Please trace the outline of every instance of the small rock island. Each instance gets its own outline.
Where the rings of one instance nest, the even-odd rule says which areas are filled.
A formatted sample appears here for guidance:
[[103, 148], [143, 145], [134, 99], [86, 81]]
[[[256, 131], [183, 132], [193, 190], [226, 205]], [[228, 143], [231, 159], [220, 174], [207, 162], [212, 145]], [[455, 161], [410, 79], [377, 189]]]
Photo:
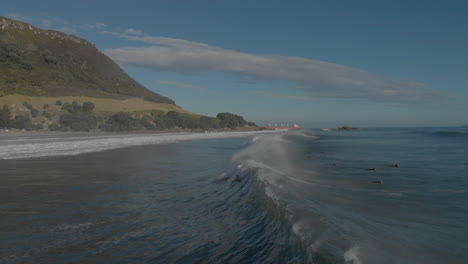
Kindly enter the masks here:
[[348, 126], [343, 126], [339, 128], [336, 129], [339, 130], [359, 130], [359, 128], [352, 127]]

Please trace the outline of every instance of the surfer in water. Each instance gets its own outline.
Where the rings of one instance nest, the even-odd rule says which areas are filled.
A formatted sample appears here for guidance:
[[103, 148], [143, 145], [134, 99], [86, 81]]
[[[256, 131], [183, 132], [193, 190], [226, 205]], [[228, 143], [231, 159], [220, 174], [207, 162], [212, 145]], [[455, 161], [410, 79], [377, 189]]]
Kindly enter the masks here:
[[398, 168], [399, 166], [399, 164], [395, 164], [391, 165], [381, 165], [384, 166], [389, 167], [393, 167]]
[[227, 181], [227, 182], [232, 183], [237, 182], [241, 182], [241, 179], [239, 175], [237, 173], [236, 175], [228, 178]]
[[240, 182], [241, 180], [240, 176], [238, 175], [236, 175], [233, 181], [234, 182]]

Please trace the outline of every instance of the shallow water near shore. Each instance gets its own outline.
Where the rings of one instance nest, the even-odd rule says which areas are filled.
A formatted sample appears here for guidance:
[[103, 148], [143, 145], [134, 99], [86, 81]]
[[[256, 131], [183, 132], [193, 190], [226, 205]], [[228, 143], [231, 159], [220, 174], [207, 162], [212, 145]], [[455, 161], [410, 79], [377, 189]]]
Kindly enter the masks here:
[[[0, 160], [0, 234], [0, 263], [465, 263], [468, 258], [468, 205], [468, 180], [465, 174], [468, 167], [468, 130], [455, 128], [419, 129], [367, 129], [356, 131], [303, 130], [298, 132], [255, 134], [247, 136], [168, 141], [141, 141], [142, 135], [108, 139], [105, 135], [93, 139], [97, 146], [87, 145], [83, 154], [68, 151], [62, 146], [75, 146], [84, 139], [64, 136], [58, 140], [39, 137], [0, 139], [0, 146], [34, 145], [17, 152], [21, 157]], [[38, 153], [37, 146], [46, 146], [45, 151], [54, 151], [55, 155], [32, 156], [28, 150]], [[119, 142], [119, 149], [102, 149], [106, 142]], [[370, 183], [382, 179], [382, 184]]]

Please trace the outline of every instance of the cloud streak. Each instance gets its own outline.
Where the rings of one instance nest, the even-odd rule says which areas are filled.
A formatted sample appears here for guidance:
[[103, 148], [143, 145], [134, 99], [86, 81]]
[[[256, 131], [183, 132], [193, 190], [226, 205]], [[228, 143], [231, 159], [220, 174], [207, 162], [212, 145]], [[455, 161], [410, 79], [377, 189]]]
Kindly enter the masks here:
[[304, 91], [307, 96], [314, 97], [350, 98], [366, 99], [371, 101], [396, 102], [436, 102], [448, 97], [446, 94], [427, 88], [423, 82], [393, 80], [378, 74], [343, 65], [299, 57], [272, 55], [260, 55], [245, 53], [181, 39], [176, 39], [163, 37], [139, 36], [124, 34], [119, 34], [120, 37], [130, 40], [152, 44], [152, 46], [111, 49], [104, 51], [121, 65], [130, 65], [147, 67], [157, 71], [166, 71], [182, 73], [195, 73], [205, 71], [217, 71], [245, 75], [262, 79], [290, 81], [296, 89]]
[[96, 22], [93, 24], [86, 24], [79, 27], [86, 30], [100, 31], [103, 30], [108, 26], [103, 22]]
[[164, 84], [179, 87], [192, 89], [196, 90], [201, 91], [205, 90], [203, 88], [186, 83], [178, 81], [161, 80], [155, 81], [160, 84]]
[[129, 28], [125, 30], [125, 33], [131, 35], [143, 36], [147, 35], [144, 31], [132, 28]]
[[304, 101], [313, 101], [319, 99], [314, 97], [308, 96], [304, 96], [288, 95], [280, 94], [269, 91], [251, 91], [253, 92], [249, 92], [249, 94], [260, 95], [270, 97], [278, 98], [295, 100]]

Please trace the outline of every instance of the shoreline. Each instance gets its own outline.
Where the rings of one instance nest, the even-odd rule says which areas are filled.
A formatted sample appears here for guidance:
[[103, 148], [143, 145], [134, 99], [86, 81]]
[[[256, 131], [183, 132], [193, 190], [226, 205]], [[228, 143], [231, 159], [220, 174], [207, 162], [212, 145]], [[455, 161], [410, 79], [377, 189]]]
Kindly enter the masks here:
[[7, 131], [0, 129], [0, 141], [3, 136], [7, 137], [24, 136], [36, 136], [63, 135], [63, 136], [70, 135], [81, 135], [85, 136], [102, 135], [151, 135], [155, 135], [169, 133], [194, 133], [198, 134], [205, 133], [237, 132], [255, 132], [266, 131], [262, 129], [223, 129], [201, 130], [174, 129], [158, 130], [150, 130], [128, 131], [117, 132], [99, 131], [82, 132], [76, 131], [61, 131], [39, 130], [20, 130], [10, 129]]
[[154, 145], [175, 143], [192, 140], [217, 139], [230, 138], [251, 137], [259, 134], [282, 133], [275, 131], [267, 131], [259, 130], [257, 131], [237, 131], [205, 132], [201, 133], [184, 131], [176, 132], [168, 132], [166, 131], [154, 133], [119, 133], [99, 132], [90, 134], [89, 132], [51, 132], [47, 131], [43, 132], [29, 131], [22, 135], [14, 134], [4, 137], [0, 133], [0, 160], [20, 159], [56, 156], [68, 156], [128, 147], [135, 146]]

